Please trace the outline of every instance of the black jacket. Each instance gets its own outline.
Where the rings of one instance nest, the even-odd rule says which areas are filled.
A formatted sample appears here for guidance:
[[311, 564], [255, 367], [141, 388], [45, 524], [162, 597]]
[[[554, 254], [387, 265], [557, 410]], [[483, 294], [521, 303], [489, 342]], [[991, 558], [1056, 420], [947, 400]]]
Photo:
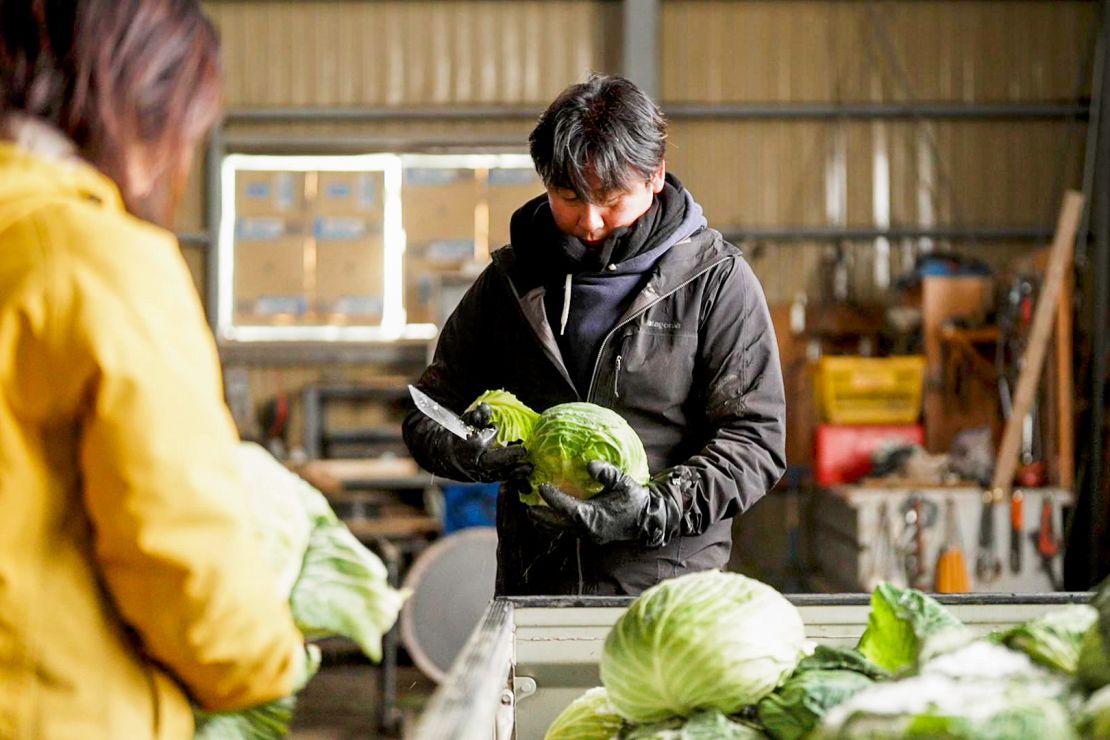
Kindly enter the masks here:
[[[534, 526], [517, 498], [502, 489], [498, 509], [498, 594], [637, 594], [664, 578], [726, 565], [731, 547], [730, 517], [745, 511], [777, 482], [784, 470], [784, 392], [775, 337], [761, 286], [739, 251], [712, 229], [703, 229], [671, 248], [657, 263], [646, 284], [602, 343], [587, 397], [581, 399], [566, 371], [544, 309], [542, 281], [518, 264], [511, 245], [498, 250], [444, 325], [432, 362], [418, 383], [422, 390], [459, 413], [484, 390], [505, 388], [537, 412], [563, 402], [585, 400], [615, 409], [642, 438], [652, 474], [668, 469], [688, 480], [681, 534], [664, 547], [649, 550], [631, 542], [598, 546], [567, 533], [554, 536]], [[434, 473], [447, 475], [423, 453], [427, 436], [436, 432], [436, 424], [414, 410], [404, 421], [404, 437], [417, 462]]]

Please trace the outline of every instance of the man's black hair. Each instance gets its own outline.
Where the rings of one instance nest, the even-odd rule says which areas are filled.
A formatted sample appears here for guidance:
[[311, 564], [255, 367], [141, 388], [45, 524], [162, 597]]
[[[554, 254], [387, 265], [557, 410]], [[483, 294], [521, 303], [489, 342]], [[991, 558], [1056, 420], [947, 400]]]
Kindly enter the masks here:
[[[593, 75], [585, 82], [573, 85], [562, 92], [541, 116], [529, 138], [531, 155], [538, 173], [547, 187], [568, 189], [588, 202], [598, 195], [624, 190], [638, 179], [649, 180], [664, 160], [667, 123], [660, 109], [640, 88], [625, 78], [609, 75]], [[600, 188], [591, 188], [587, 175], [596, 176]]]

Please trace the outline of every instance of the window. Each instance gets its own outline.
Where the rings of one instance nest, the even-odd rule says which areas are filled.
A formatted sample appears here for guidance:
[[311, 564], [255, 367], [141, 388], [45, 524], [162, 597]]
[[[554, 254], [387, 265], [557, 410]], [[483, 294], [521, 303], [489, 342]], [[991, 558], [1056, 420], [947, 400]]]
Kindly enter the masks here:
[[217, 335], [223, 341], [384, 341], [433, 337], [467, 285], [489, 260], [490, 251], [508, 242], [509, 219], [517, 206], [544, 191], [527, 154], [391, 154], [346, 156], [280, 156], [233, 154], [224, 157], [221, 175], [222, 204], [217, 253]]

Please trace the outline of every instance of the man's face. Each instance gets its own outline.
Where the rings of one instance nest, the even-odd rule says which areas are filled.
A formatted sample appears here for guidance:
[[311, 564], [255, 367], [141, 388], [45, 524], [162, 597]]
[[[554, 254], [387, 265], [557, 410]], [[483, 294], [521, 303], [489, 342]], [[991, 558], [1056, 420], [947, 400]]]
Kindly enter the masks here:
[[[578, 197], [573, 191], [555, 187], [547, 187], [548, 198], [555, 222], [561, 231], [577, 238], [589, 247], [599, 246], [614, 230], [631, 225], [649, 209], [655, 195], [661, 191], [664, 183], [665, 162], [646, 182], [637, 176], [629, 180], [629, 185], [623, 190], [596, 194], [592, 203]], [[592, 187], [596, 182], [597, 178], [591, 174], [588, 179]]]

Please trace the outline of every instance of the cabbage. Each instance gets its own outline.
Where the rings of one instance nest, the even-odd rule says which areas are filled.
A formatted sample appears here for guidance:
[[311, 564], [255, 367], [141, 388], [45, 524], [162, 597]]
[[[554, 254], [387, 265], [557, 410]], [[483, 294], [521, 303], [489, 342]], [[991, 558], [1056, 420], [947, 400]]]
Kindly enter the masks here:
[[1071, 688], [1065, 677], [1035, 664], [1024, 654], [986, 640], [977, 641], [925, 663], [916, 675], [892, 681], [876, 683], [829, 710], [811, 737], [816, 738], [975, 738], [1071, 738], [1076, 736], [1070, 724]]
[[769, 694], [799, 664], [805, 643], [804, 627], [797, 609], [773, 588], [741, 574], [704, 571], [666, 580], [642, 593], [616, 622], [606, 639], [600, 663], [600, 676], [613, 704], [624, 717], [638, 724], [687, 716], [700, 709], [716, 709], [729, 715]]
[[[276, 575], [281, 592], [288, 598], [295, 624], [306, 638], [341, 636], [354, 640], [369, 658], [380, 660], [382, 636], [391, 628], [408, 593], [389, 586], [386, 568], [376, 556], [359, 542], [336, 516], [324, 496], [254, 443], [242, 443], [239, 447], [239, 466], [248, 496], [248, 509], [268, 567]], [[295, 701], [291, 696], [250, 709], [233, 712], [208, 713], [195, 709], [196, 729], [195, 740], [267, 740], [286, 736]], [[298, 691], [315, 673], [319, 665], [319, 650], [308, 644], [304, 674], [298, 678]]]
[[889, 583], [881, 583], [872, 592], [868, 625], [859, 642], [859, 650], [866, 658], [893, 673], [913, 665], [926, 638], [933, 637], [948, 630], [967, 630], [963, 625], [932, 597], [914, 589], [901, 589]]
[[1047, 613], [1043, 616], [1003, 632], [998, 639], [1010, 648], [1023, 651], [1040, 664], [1071, 675], [1076, 674], [1081, 645], [1085, 635], [1098, 618], [1098, 611], [1089, 605], [1074, 604]]
[[319, 512], [320, 504], [313, 500], [318, 497], [326, 511], [334, 517], [322, 495], [306, 482], [276, 462], [272, 455], [259, 445], [251, 443], [241, 443], [238, 450], [240, 472], [249, 494], [247, 501], [256, 535], [261, 541], [263, 552], [268, 564], [277, 577], [280, 592], [288, 597], [301, 570], [301, 564], [314, 524], [314, 517], [305, 514], [310, 505], [314, 512]]
[[302, 564], [302, 572], [290, 596], [290, 604], [295, 623], [307, 639], [341, 636], [354, 640], [367, 657], [375, 661], [381, 660], [381, 639], [395, 621], [408, 592], [395, 590], [389, 583], [387, 569], [377, 556], [364, 547], [342, 523], [320, 526], [313, 530]]
[[518, 400], [513, 393], [503, 390], [486, 390], [465, 411], [471, 411], [483, 403], [489, 406], [491, 413], [491, 419], [497, 428], [496, 442], [503, 447], [515, 442], [526, 443], [540, 415]]
[[738, 719], [727, 717], [718, 710], [700, 710], [687, 718], [674, 718], [651, 724], [631, 726], [620, 736], [622, 740], [752, 740], [768, 737], [761, 730]]
[[1083, 737], [1098, 738], [1110, 738], [1110, 685], [1100, 689], [1092, 694], [1083, 706], [1080, 715], [1078, 725]]
[[1078, 675], [1084, 685], [1090, 690], [1094, 691], [1110, 683], [1110, 578], [1106, 578], [1097, 588], [1095, 596], [1091, 603], [1098, 613], [1098, 620], [1090, 626], [1081, 643], [1078, 667]]
[[534, 470], [530, 478], [532, 492], [521, 496], [523, 502], [530, 505], [546, 505], [538, 494], [538, 486], [548, 483], [577, 498], [586, 499], [600, 492], [603, 487], [587, 472], [587, 464], [593, 461], [609, 462], [621, 468], [638, 483], [646, 484], [649, 479], [647, 459], [643, 445], [637, 434], [620, 415], [610, 409], [590, 403], [574, 402], [553, 406], [541, 414], [526, 445]]
[[617, 737], [622, 727], [623, 721], [610, 701], [606, 689], [601, 686], [587, 690], [584, 694], [573, 701], [554, 721], [547, 730], [544, 740], [610, 740]]

